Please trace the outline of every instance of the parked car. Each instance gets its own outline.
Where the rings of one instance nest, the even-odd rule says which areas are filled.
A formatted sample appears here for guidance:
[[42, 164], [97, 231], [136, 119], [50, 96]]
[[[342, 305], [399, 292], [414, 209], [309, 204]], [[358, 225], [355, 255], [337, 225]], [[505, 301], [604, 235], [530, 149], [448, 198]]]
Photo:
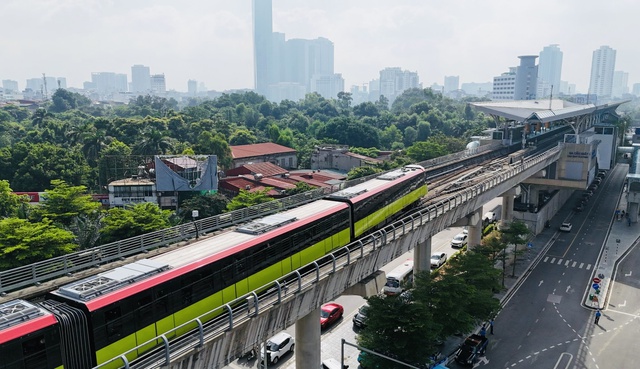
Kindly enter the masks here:
[[584, 205], [583, 203], [579, 203], [575, 206], [574, 211], [578, 212], [582, 212], [584, 209]]
[[455, 236], [454, 237], [451, 242], [451, 247], [457, 248], [461, 248], [467, 245], [467, 239], [468, 235], [464, 233], [460, 233]]
[[355, 327], [361, 328], [365, 327], [366, 323], [366, 316], [368, 308], [368, 305], [364, 304], [366, 305], [361, 306], [358, 311], [354, 316], [352, 319], [354, 328]]
[[339, 320], [343, 316], [344, 310], [342, 305], [335, 303], [328, 303], [321, 306], [321, 315], [320, 319], [321, 329], [323, 329], [329, 326]]
[[488, 342], [488, 338], [485, 336], [481, 336], [476, 334], [472, 334], [472, 335], [466, 338], [464, 342], [456, 352], [455, 355], [455, 361], [463, 365], [473, 366], [477, 362], [481, 356], [485, 355]]
[[570, 232], [572, 228], [572, 224], [568, 222], [563, 222], [560, 227], [559, 230], [563, 232]]
[[[266, 343], [266, 351], [268, 362], [274, 364], [278, 362], [285, 355], [290, 352], [292, 353], [294, 350], [294, 338], [289, 334], [285, 332], [280, 332], [274, 336], [269, 339]], [[265, 350], [264, 344], [261, 349], [261, 362], [265, 361], [264, 360]]]
[[436, 253], [438, 254], [433, 254], [430, 259], [431, 267], [432, 268], [437, 268], [441, 266], [446, 262], [447, 258], [447, 254], [445, 253]]
[[489, 211], [491, 212], [486, 212], [483, 216], [483, 222], [489, 223], [493, 223], [497, 221], [497, 215], [495, 212]]

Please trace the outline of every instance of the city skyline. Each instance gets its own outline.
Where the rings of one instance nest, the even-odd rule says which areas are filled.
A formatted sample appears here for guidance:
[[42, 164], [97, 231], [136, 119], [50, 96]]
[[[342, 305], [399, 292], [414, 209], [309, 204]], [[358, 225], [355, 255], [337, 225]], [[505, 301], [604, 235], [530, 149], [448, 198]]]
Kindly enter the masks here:
[[[640, 54], [620, 25], [626, 23], [624, 16], [640, 9], [640, 5], [615, 0], [608, 3], [569, 0], [559, 5], [548, 0], [531, 4], [517, 4], [501, 0], [492, 0], [476, 4], [456, 0], [445, 3], [428, 4], [402, 0], [391, 3], [380, 0], [322, 1], [273, 0], [273, 31], [287, 34], [287, 38], [315, 39], [324, 36], [335, 45], [335, 72], [343, 75], [346, 91], [353, 85], [363, 85], [376, 78], [385, 67], [396, 67], [417, 72], [424, 87], [443, 82], [444, 76], [459, 76], [461, 84], [487, 82], [516, 64], [518, 55], [536, 55], [546, 46], [557, 43], [564, 54], [562, 80], [576, 85], [576, 92], [586, 93], [589, 87], [592, 52], [605, 44], [618, 51], [615, 70], [628, 72], [630, 86], [640, 80], [639, 68], [634, 62]], [[0, 61], [0, 79], [17, 80], [22, 90], [27, 80], [44, 74], [66, 78], [67, 86], [82, 88], [83, 82], [91, 80], [92, 73], [108, 72], [128, 74], [131, 82], [131, 66], [141, 64], [150, 67], [151, 74], [165, 74], [166, 88], [186, 92], [188, 79], [203, 82], [210, 90], [250, 89], [254, 87], [254, 59], [251, 0], [233, 1], [193, 1], [179, 5], [165, 0], [126, 2], [115, 0], [106, 2], [55, 0], [10, 0], [0, 4], [2, 14], [13, 14], [3, 24], [13, 32], [1, 44], [7, 56]], [[542, 8], [550, 10], [528, 27], [521, 27], [522, 14], [539, 12]], [[601, 19], [596, 29], [584, 19]]]

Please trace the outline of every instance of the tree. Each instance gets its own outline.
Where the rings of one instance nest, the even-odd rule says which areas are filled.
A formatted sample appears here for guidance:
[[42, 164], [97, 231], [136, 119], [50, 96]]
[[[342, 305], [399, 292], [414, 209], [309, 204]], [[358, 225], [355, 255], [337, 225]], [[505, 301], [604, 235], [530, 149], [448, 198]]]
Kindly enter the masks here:
[[133, 145], [133, 153], [139, 155], [157, 155], [169, 153], [173, 146], [172, 139], [159, 130], [153, 128], [149, 128], [142, 132], [142, 140], [139, 142]]
[[240, 189], [238, 196], [237, 194], [227, 205], [227, 210], [231, 211], [267, 202], [275, 200], [267, 194], [272, 188], [268, 187], [262, 190], [250, 191]]
[[252, 144], [256, 142], [257, 140], [254, 134], [246, 128], [240, 128], [233, 133], [229, 139], [229, 143], [232, 145], [243, 145]]
[[295, 188], [286, 190], [284, 195], [289, 196], [293, 195], [310, 191], [316, 188], [310, 185], [305, 182], [297, 182]]
[[90, 169], [84, 157], [77, 147], [69, 149], [56, 145], [46, 143], [26, 145], [20, 148], [14, 145], [13, 156], [13, 163], [15, 166], [15, 171], [13, 179], [11, 180], [12, 188], [19, 191], [41, 191], [50, 186], [52, 180], [57, 179], [62, 180], [73, 185], [86, 185]]
[[220, 193], [214, 194], [198, 195], [184, 201], [180, 205], [180, 209], [179, 213], [184, 221], [191, 220], [191, 215], [193, 210], [198, 210], [200, 219], [205, 218], [221, 214], [225, 211], [229, 202], [229, 199]]
[[376, 167], [370, 166], [361, 166], [359, 167], [355, 167], [350, 170], [347, 175], [347, 179], [350, 180], [368, 176], [374, 174], [383, 172], [382, 171], [382, 169]]
[[101, 243], [107, 243], [140, 235], [169, 227], [170, 225], [169, 218], [172, 212], [168, 210], [161, 210], [157, 204], [144, 202], [146, 203], [140, 203], [128, 208], [110, 208], [103, 220], [104, 227], [101, 230]]
[[513, 257], [513, 269], [511, 277], [515, 277], [515, 270], [517, 258], [520, 254], [518, 250], [518, 246], [527, 242], [527, 237], [530, 232], [527, 226], [524, 222], [520, 221], [512, 221], [507, 228], [502, 230], [503, 241], [507, 244], [514, 244]]
[[207, 131], [203, 131], [198, 138], [197, 143], [194, 147], [194, 151], [199, 154], [216, 155], [218, 164], [221, 168], [229, 168], [232, 163], [232, 157], [231, 150], [228, 143], [221, 134], [217, 133], [215, 135]]
[[423, 161], [439, 157], [448, 154], [446, 147], [442, 144], [432, 139], [432, 137], [426, 141], [417, 142], [407, 149], [406, 153], [410, 157], [417, 162]]
[[14, 194], [11, 189], [8, 181], [4, 180], [0, 180], [0, 217], [7, 217], [14, 216], [21, 205], [28, 202], [28, 196], [22, 196]]
[[101, 210], [101, 204], [93, 199], [87, 192], [86, 186], [71, 186], [62, 180], [52, 180], [51, 184], [53, 188], [45, 190], [45, 201], [39, 206], [33, 210], [31, 216], [36, 220], [40, 221], [47, 218], [66, 227], [70, 226], [74, 218], [81, 216], [86, 216], [91, 217]]
[[[367, 299], [369, 306], [367, 313], [367, 325], [363, 328], [358, 336], [357, 341], [360, 346], [413, 365], [423, 367], [428, 361], [428, 357], [437, 351], [435, 345], [441, 326], [432, 316], [431, 311], [428, 306], [401, 297], [391, 296], [385, 297], [373, 296]], [[397, 368], [398, 364], [374, 355], [364, 355], [362, 367], [385, 369]]]
[[0, 219], [0, 270], [4, 270], [14, 268], [59, 256], [72, 252], [76, 249], [76, 245], [72, 243], [74, 236], [71, 232], [55, 227], [49, 219], [45, 219], [41, 222], [30, 222], [26, 219], [12, 218]]

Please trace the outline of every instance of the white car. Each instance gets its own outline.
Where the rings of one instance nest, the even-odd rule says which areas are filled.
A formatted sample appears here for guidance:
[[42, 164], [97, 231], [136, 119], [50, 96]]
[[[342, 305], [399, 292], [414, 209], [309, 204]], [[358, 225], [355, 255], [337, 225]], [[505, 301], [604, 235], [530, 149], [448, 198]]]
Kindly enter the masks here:
[[[275, 364], [286, 354], [290, 352], [293, 353], [294, 349], [294, 338], [289, 334], [285, 332], [280, 332], [274, 336], [269, 339], [266, 344], [268, 362]], [[262, 345], [261, 352], [261, 362], [265, 361], [264, 360], [265, 349]]]
[[567, 222], [563, 222], [560, 227], [559, 230], [563, 232], [570, 232], [572, 228], [572, 224]]
[[491, 212], [486, 212], [483, 216], [483, 221], [489, 223], [493, 223], [497, 221], [497, 216], [495, 212], [493, 212], [489, 211]]
[[455, 236], [454, 237], [451, 242], [451, 247], [457, 248], [461, 248], [467, 245], [467, 239], [468, 235], [464, 233], [460, 233]]
[[446, 262], [447, 258], [447, 254], [445, 253], [439, 253], [437, 254], [433, 254], [430, 259], [431, 267], [433, 268], [437, 268], [441, 266]]

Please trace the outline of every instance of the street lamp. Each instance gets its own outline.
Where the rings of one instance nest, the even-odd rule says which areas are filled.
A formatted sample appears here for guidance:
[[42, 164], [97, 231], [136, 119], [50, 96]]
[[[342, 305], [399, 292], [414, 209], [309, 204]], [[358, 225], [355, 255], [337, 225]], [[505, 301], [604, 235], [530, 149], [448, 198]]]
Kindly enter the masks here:
[[197, 210], [192, 210], [192, 217], [196, 233], [196, 240], [199, 239], [199, 234], [197, 225], [196, 220], [197, 219], [199, 215], [199, 211]]

